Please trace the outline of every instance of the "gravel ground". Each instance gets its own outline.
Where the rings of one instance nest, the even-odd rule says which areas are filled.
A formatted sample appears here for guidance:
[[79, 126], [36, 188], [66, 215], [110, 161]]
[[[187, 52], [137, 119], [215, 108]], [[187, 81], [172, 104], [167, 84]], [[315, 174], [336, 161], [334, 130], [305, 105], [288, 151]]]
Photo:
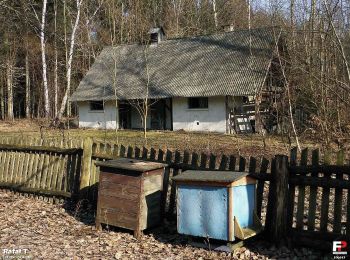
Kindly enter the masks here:
[[141, 241], [137, 241], [128, 231], [114, 229], [97, 232], [94, 226], [94, 215], [87, 210], [83, 211], [69, 205], [58, 204], [54, 205], [35, 198], [21, 196], [17, 194], [0, 192], [0, 255], [5, 259], [317, 259], [326, 258], [317, 252], [304, 248], [290, 250], [286, 248], [277, 249], [263, 241], [254, 241], [244, 247], [238, 249], [233, 253], [219, 252], [190, 246], [190, 237], [177, 235], [174, 223], [168, 223], [143, 235]]

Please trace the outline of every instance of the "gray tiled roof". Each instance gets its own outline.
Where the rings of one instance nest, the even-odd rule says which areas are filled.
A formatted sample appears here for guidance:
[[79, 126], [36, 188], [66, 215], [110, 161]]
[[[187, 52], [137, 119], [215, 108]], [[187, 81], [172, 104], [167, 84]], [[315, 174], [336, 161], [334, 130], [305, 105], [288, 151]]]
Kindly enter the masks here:
[[[205, 96], [237, 95], [254, 95], [262, 85], [272, 56], [278, 32], [273, 28], [261, 28], [263, 29], [244, 30], [212, 35], [168, 40], [161, 42], [155, 46], [146, 47], [138, 44], [117, 46], [104, 48], [87, 74], [71, 97], [71, 101], [96, 100], [109, 100], [114, 99], [116, 94], [119, 99], [133, 99], [144, 98], [146, 94], [146, 86], [149, 86], [149, 98]], [[251, 37], [251, 49], [249, 43]], [[149, 72], [147, 77], [147, 67]]]

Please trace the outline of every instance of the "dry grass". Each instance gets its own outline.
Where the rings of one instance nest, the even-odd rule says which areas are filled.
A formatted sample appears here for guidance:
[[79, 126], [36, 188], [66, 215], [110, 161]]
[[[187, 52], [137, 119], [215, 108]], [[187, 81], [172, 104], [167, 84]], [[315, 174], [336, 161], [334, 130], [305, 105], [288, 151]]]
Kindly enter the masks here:
[[[142, 131], [132, 130], [121, 130], [117, 133], [113, 130], [72, 129], [57, 129], [48, 127], [50, 122], [29, 120], [16, 120], [11, 122], [5, 121], [0, 121], [0, 135], [3, 136], [26, 138], [27, 136], [48, 138], [57, 137], [64, 137], [67, 139], [72, 139], [90, 137], [103, 142], [119, 142], [125, 145], [142, 146], [174, 150], [186, 150], [198, 152], [211, 152], [218, 155], [225, 154], [230, 154], [241, 155], [246, 157], [253, 156], [265, 156], [270, 157], [276, 154], [288, 154], [291, 147], [295, 145], [294, 143], [290, 144], [287, 137], [279, 136], [269, 136], [264, 139], [261, 135], [256, 134], [250, 135], [229, 135], [213, 133], [193, 133], [181, 131], [171, 132], [173, 131], [149, 131], [147, 140], [144, 139]], [[305, 140], [301, 140], [303, 147], [314, 147], [318, 146], [316, 143]]]

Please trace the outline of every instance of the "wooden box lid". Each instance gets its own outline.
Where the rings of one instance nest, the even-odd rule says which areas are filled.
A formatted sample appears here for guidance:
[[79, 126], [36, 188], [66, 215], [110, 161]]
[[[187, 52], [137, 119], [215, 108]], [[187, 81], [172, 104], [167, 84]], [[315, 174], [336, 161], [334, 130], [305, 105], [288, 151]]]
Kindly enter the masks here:
[[187, 183], [185, 182], [193, 183], [193, 182], [206, 184], [213, 183], [219, 183], [226, 184], [238, 182], [239, 180], [249, 178], [249, 179], [252, 177], [248, 177], [249, 173], [245, 172], [222, 171], [212, 171], [192, 170], [188, 170], [177, 176], [172, 178], [175, 182]]
[[144, 161], [135, 159], [127, 158], [119, 158], [117, 159], [111, 160], [103, 162], [97, 162], [95, 163], [97, 166], [110, 168], [117, 169], [130, 170], [128, 171], [141, 172], [139, 173], [160, 169], [168, 166], [165, 164], [154, 162]]

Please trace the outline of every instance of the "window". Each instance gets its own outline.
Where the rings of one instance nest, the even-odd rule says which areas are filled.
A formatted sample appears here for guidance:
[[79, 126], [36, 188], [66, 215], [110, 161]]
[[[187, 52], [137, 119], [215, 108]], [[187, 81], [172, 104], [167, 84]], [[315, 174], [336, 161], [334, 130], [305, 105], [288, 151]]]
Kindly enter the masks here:
[[151, 33], [151, 42], [154, 43], [158, 43], [158, 33]]
[[90, 110], [93, 111], [104, 111], [104, 102], [102, 101], [90, 101]]
[[191, 109], [207, 109], [208, 107], [208, 98], [206, 97], [197, 97], [193, 98], [188, 98], [188, 108]]

